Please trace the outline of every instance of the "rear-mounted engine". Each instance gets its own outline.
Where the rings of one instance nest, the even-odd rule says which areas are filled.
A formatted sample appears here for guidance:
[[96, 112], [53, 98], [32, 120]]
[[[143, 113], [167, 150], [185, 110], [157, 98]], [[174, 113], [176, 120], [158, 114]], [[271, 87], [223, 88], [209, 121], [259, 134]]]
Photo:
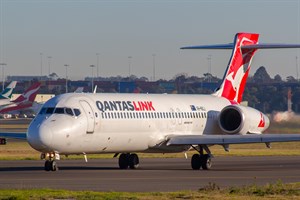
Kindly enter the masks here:
[[222, 131], [227, 134], [241, 134], [243, 135], [249, 133], [254, 133], [259, 134], [261, 133], [269, 127], [269, 118], [265, 115], [263, 114], [259, 111], [250, 107], [247, 107], [239, 105], [231, 105], [226, 107], [221, 111], [221, 112], [219, 116], [219, 125]]

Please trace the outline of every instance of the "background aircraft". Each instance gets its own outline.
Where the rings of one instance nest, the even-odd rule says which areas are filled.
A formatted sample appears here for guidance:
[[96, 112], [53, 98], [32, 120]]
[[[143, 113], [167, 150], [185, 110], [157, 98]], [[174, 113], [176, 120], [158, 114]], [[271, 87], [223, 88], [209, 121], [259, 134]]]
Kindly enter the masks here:
[[0, 105], [0, 114], [3, 113], [7, 113], [13, 111], [24, 109], [31, 107], [37, 94], [40, 87], [40, 83], [37, 82], [32, 85], [22, 94], [16, 99], [6, 104], [2, 105]]
[[[252, 58], [257, 49], [264, 48], [300, 48], [300, 45], [264, 44], [258, 44], [258, 34], [246, 33], [239, 33], [235, 35], [234, 43], [222, 45], [213, 45], [186, 47], [182, 49], [233, 49], [232, 54], [221, 85], [212, 95], [146, 94], [118, 94], [70, 93], [57, 96], [46, 102], [39, 113], [29, 126], [27, 134], [27, 141], [35, 149], [41, 152], [41, 158], [45, 160], [45, 171], [53, 171], [57, 170], [56, 160], [60, 160], [60, 155], [83, 154], [87, 161], [87, 154], [96, 153], [115, 153], [115, 157], [119, 155], [119, 165], [120, 169], [137, 168], [139, 164], [139, 158], [135, 152], [158, 153], [183, 152], [193, 149], [199, 152], [192, 156], [191, 163], [192, 169], [210, 169], [212, 154], [209, 148], [210, 145], [222, 145], [227, 152], [230, 144], [265, 143], [269, 147], [271, 142], [300, 141], [300, 135], [282, 134], [261, 134], [269, 125], [269, 120], [267, 116], [258, 110], [240, 104], [249, 72]], [[2, 132], [0, 136], [6, 137], [9, 135]]]
[[0, 106], [3, 105], [9, 104], [11, 100], [10, 101], [12, 94], [13, 90], [15, 87], [17, 83], [17, 81], [12, 81], [2, 92], [0, 95]]

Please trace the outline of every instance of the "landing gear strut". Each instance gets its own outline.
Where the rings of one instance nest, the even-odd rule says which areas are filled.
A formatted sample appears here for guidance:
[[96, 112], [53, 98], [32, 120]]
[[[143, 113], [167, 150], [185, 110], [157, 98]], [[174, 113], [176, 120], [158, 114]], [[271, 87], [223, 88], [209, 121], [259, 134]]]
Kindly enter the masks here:
[[[201, 167], [203, 170], [207, 170], [211, 168], [212, 165], [211, 156], [212, 158], [211, 153], [207, 146], [205, 145], [206, 146], [199, 145], [199, 149], [195, 148], [193, 148], [199, 152], [199, 154], [194, 154], [192, 157], [191, 162], [191, 166], [193, 170], [199, 170]], [[203, 148], [207, 153], [208, 154], [204, 154]]]
[[134, 169], [138, 168], [139, 164], [139, 159], [137, 155], [138, 154], [122, 153], [119, 157], [119, 165], [120, 169], [127, 169], [129, 167], [130, 169]]

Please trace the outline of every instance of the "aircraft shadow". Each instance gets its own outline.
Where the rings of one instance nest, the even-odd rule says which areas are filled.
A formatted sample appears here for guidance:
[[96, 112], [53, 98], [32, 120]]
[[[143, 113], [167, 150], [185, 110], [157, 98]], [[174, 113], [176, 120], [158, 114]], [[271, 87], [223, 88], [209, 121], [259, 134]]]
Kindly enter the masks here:
[[[59, 170], [67, 171], [70, 170], [70, 171], [73, 170], [120, 170], [119, 168], [115, 167], [92, 167], [70, 166], [61, 166], [63, 167], [59, 167]], [[44, 168], [42, 167], [25, 167], [21, 166], [19, 167], [6, 167], [0, 168], [0, 172], [5, 172], [3, 171], [9, 172], [13, 172], [13, 171], [17, 172], [22, 171], [44, 171]]]

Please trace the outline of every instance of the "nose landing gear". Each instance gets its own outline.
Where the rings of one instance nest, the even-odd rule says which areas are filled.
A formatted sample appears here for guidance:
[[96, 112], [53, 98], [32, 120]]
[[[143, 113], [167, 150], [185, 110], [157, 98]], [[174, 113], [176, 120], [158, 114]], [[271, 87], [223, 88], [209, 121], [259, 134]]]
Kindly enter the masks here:
[[45, 162], [45, 163], [44, 167], [45, 171], [57, 171], [58, 169], [58, 168], [57, 164], [55, 160], [59, 160], [60, 158], [59, 154], [57, 153], [42, 153], [41, 155], [41, 159], [47, 160]]

